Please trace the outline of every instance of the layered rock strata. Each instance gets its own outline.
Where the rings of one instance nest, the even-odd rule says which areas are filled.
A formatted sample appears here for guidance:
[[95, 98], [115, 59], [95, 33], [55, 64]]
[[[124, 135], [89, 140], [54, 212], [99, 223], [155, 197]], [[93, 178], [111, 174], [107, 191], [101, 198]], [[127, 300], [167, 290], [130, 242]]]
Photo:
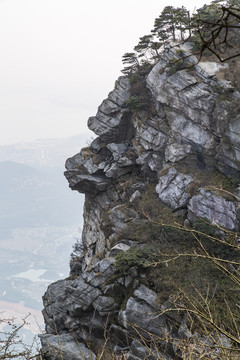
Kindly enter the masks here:
[[[184, 221], [191, 224], [197, 216], [232, 231], [237, 231], [239, 225], [237, 197], [230, 197], [218, 189], [224, 185], [218, 178], [239, 179], [240, 141], [240, 95], [230, 83], [218, 80], [210, 65], [201, 67], [193, 56], [187, 56], [185, 68], [174, 68], [172, 59], [178, 60], [184, 49], [167, 49], [161, 59], [144, 79], [144, 84], [148, 107], [140, 106], [136, 109], [128, 107], [132, 97], [133, 79], [124, 76], [119, 78], [114, 89], [100, 106], [95, 117], [89, 119], [88, 126], [98, 136], [90, 146], [66, 161], [66, 170], [65, 174], [71, 189], [85, 194], [84, 225], [82, 236], [83, 250], [81, 257], [77, 259], [78, 265], [71, 264], [72, 271], [69, 278], [50, 285], [44, 297], [44, 315], [47, 335], [42, 336], [43, 350], [56, 349], [62, 338], [63, 359], [71, 359], [71, 351], [79, 343], [82, 353], [81, 359], [94, 359], [95, 355], [82, 344], [93, 344], [92, 349], [102, 345], [107, 339], [111, 343], [112, 351], [117, 354], [126, 353], [129, 359], [143, 359], [146, 355], [146, 349], [139, 339], [152, 335], [162, 340], [167, 332], [173, 336], [187, 336], [187, 331], [184, 327], [184, 319], [177, 319], [173, 328], [171, 315], [155, 316], [165, 305], [159, 301], [159, 292], [155, 289], [151, 289], [151, 284], [144, 273], [139, 274], [135, 268], [127, 274], [119, 275], [114, 264], [116, 255], [130, 249], [138, 241], [128, 237], [128, 230], [132, 224], [142, 226], [147, 220], [138, 204], [145, 195], [150, 183], [155, 187], [155, 198], [175, 214], [182, 214]], [[168, 345], [172, 348], [161, 356], [166, 359], [174, 358], [177, 346]], [[44, 355], [46, 359], [54, 359], [52, 351]], [[151, 359], [157, 359], [159, 355], [152, 349]]]

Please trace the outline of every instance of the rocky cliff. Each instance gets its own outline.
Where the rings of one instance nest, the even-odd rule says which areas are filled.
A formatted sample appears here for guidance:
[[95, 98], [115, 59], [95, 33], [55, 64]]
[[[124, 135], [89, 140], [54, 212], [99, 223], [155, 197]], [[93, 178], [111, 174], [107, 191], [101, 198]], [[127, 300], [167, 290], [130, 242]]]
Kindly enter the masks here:
[[[88, 126], [98, 136], [90, 145], [66, 161], [66, 177], [71, 189], [85, 194], [84, 225], [82, 236], [82, 248], [72, 259], [70, 277], [51, 284], [43, 297], [46, 334], [41, 336], [44, 359], [95, 359], [104, 350], [128, 359], [181, 359], [183, 355], [178, 346], [179, 338], [190, 338], [191, 329], [184, 314], [174, 314], [165, 311], [182, 289], [189, 291], [190, 282], [203, 294], [210, 283], [210, 290], [218, 283], [217, 298], [224, 297], [228, 291], [227, 285], [221, 283], [221, 277], [208, 261], [202, 265], [199, 260], [181, 259], [179, 264], [175, 261], [162, 263], [159, 259], [163, 252], [178, 254], [195, 250], [202, 245], [187, 231], [182, 233], [180, 228], [195, 229], [199, 218], [212, 229], [211, 237], [218, 235], [221, 243], [210, 242], [206, 244], [208, 253], [224, 252], [224, 228], [233, 236], [239, 227], [238, 204], [237, 187], [240, 176], [239, 168], [240, 154], [240, 94], [232, 83], [222, 78], [228, 67], [210, 61], [197, 63], [196, 58], [190, 54], [188, 46], [166, 49], [161, 59], [146, 75], [123, 76], [118, 79], [113, 90], [99, 107], [96, 115], [88, 120]], [[228, 338], [220, 338], [229, 345]], [[175, 341], [166, 340], [166, 334]], [[171, 281], [166, 269], [170, 269]]]

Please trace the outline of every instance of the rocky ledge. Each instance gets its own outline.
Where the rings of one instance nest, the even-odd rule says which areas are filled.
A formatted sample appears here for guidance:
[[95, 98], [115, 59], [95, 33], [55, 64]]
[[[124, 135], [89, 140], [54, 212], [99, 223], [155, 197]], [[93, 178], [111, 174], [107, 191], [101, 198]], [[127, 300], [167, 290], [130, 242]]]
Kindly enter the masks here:
[[[95, 359], [101, 348], [116, 354], [125, 354], [125, 359], [182, 359], [184, 354], [180, 350], [179, 339], [203, 339], [204, 335], [191, 329], [185, 315], [165, 310], [173, 306], [173, 298], [177, 293], [166, 279], [166, 266], [149, 268], [149, 263], [157, 260], [153, 255], [156, 248], [164, 251], [189, 246], [190, 240], [178, 232], [173, 234], [169, 229], [174, 223], [191, 229], [199, 217], [210, 226], [215, 225], [214, 233], [224, 239], [224, 228], [232, 234], [239, 230], [238, 193], [240, 150], [240, 94], [229, 82], [218, 80], [217, 72], [220, 67], [197, 63], [195, 57], [188, 54], [185, 66], [180, 69], [172, 65], [172, 59], [178, 60], [186, 50], [175, 48], [166, 50], [161, 59], [146, 76], [120, 77], [116, 83], [115, 88], [101, 104], [95, 117], [89, 118], [88, 125], [98, 137], [86, 148], [66, 161], [66, 177], [71, 189], [85, 194], [84, 225], [82, 236], [82, 249], [71, 261], [71, 270], [69, 278], [51, 284], [43, 298], [46, 334], [41, 336], [43, 359]], [[179, 271], [178, 285], [188, 286], [195, 278], [196, 264], [185, 263], [172, 270], [175, 276]], [[208, 347], [215, 346], [221, 342], [230, 347], [229, 339], [222, 335], [208, 340]], [[136, 103], [135, 88], [143, 92], [145, 103]], [[198, 276], [204, 277], [204, 271], [211, 273], [208, 266], [198, 269]], [[173, 340], [167, 342], [166, 336]]]

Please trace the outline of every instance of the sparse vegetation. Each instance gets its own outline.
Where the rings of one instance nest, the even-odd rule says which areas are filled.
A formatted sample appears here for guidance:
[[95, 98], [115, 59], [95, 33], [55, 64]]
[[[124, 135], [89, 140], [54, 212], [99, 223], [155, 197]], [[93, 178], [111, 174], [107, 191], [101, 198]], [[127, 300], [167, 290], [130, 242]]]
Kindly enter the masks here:
[[[143, 217], [142, 222], [129, 224], [127, 229], [123, 231], [121, 236], [135, 241], [135, 245], [130, 248], [127, 252], [118, 254], [116, 258], [116, 266], [120, 275], [128, 275], [133, 269], [145, 274], [145, 284], [157, 292], [159, 303], [167, 307], [174, 316], [185, 316], [189, 319], [188, 326], [192, 334], [197, 333], [202, 337], [179, 340], [179, 347], [184, 346], [186, 359], [190, 359], [190, 347], [196, 342], [197, 349], [195, 355], [200, 351], [205, 355], [213, 349], [203, 342], [203, 338], [207, 336], [214, 347], [220, 346], [219, 359], [237, 359], [240, 353], [240, 339], [239, 334], [240, 320], [238, 315], [240, 283], [240, 249], [237, 241], [238, 234], [211, 224], [206, 220], [198, 218], [186, 227], [183, 221], [185, 217], [183, 213], [175, 214], [157, 198], [154, 184], [149, 184], [136, 205], [142, 211]], [[218, 172], [214, 172], [212, 177], [208, 177], [206, 185], [213, 186], [214, 182], [219, 185], [217, 193], [232, 200], [234, 196], [230, 191], [236, 187], [237, 181]], [[229, 343], [228, 348], [221, 348], [221, 342], [224, 337]], [[222, 190], [225, 184], [229, 190]], [[168, 337], [169, 342], [174, 341]]]
[[154, 253], [152, 251], [153, 249], [145, 247], [139, 247], [135, 245], [132, 245], [129, 250], [125, 251], [127, 252], [122, 252], [116, 255], [115, 260], [116, 258], [116, 262], [115, 265], [118, 272], [122, 275], [128, 275], [134, 270], [139, 270], [140, 268], [144, 268], [148, 265], [150, 264], [154, 257]]
[[[230, 359], [237, 359], [240, 354], [240, 341], [239, 332], [240, 320], [238, 314], [239, 307], [240, 275], [240, 249], [236, 242], [236, 233], [221, 230], [221, 236], [217, 235], [219, 231], [218, 227], [212, 225], [201, 219], [197, 219], [189, 229], [177, 223], [173, 225], [167, 225], [153, 221], [149, 217], [150, 225], [144, 224], [140, 229], [142, 245], [134, 246], [124, 253], [118, 254], [116, 258], [116, 266], [121, 275], [127, 275], [132, 270], [144, 271], [147, 281], [147, 285], [158, 293], [158, 300], [162, 307], [161, 314], [167, 314], [177, 319], [185, 317], [187, 329], [192, 333], [191, 338], [178, 338], [179, 356], [184, 351], [185, 355], [184, 359], [192, 359], [191, 356], [199, 354], [212, 354], [213, 349], [218, 349], [219, 359], [223, 360]], [[142, 343], [151, 351], [160, 351], [157, 345], [156, 337], [152, 336], [152, 341], [143, 338], [141, 330], [136, 328]], [[176, 341], [166, 334], [165, 344]], [[204, 343], [206, 337], [210, 340]], [[228, 346], [222, 346], [223, 342]]]
[[3, 360], [15, 359], [20, 360], [40, 360], [39, 350], [38, 348], [37, 339], [33, 339], [33, 341], [31, 345], [25, 343], [21, 331], [27, 324], [28, 326], [27, 319], [27, 315], [20, 323], [14, 318], [9, 318], [5, 319], [0, 317], [0, 359]]
[[[166, 6], [160, 15], [155, 19], [153, 28], [150, 34], [140, 37], [139, 42], [134, 48], [133, 52], [123, 54], [123, 63], [128, 65], [121, 71], [131, 76], [135, 73], [143, 75], [150, 71], [154, 64], [161, 59], [161, 55], [166, 46], [175, 47], [176, 43], [183, 43], [187, 41], [191, 41], [193, 46], [193, 52], [201, 58], [204, 56], [213, 56], [220, 62], [233, 59], [240, 55], [239, 45], [236, 41], [236, 37], [239, 37], [240, 23], [240, 5], [239, 0], [216, 1], [214, 0], [209, 5], [205, 5], [201, 8], [196, 10], [192, 17], [186, 7], [176, 8], [172, 6]], [[183, 68], [184, 62], [180, 55], [178, 61], [182, 63], [174, 69], [176, 71]]]
[[[140, 280], [157, 293], [160, 311], [155, 316], [167, 315], [173, 320], [170, 327], [177, 323], [178, 329], [184, 318], [186, 326], [181, 337], [178, 332], [173, 337], [171, 331], [162, 338], [158, 338], [151, 333], [145, 338], [135, 324], [131, 324], [139, 341], [151, 356], [163, 360], [162, 351], [168, 354], [168, 343], [174, 348], [176, 358], [186, 359], [212, 359], [212, 355], [219, 360], [239, 359], [240, 353], [240, 319], [238, 313], [240, 306], [239, 300], [240, 282], [240, 249], [237, 243], [238, 234], [211, 224], [206, 220], [197, 218], [185, 225], [187, 209], [183, 207], [174, 212], [157, 198], [155, 184], [149, 183], [140, 198], [128, 207], [141, 209], [140, 221], [126, 221], [127, 227], [117, 234], [121, 238], [135, 241], [127, 251], [118, 253], [115, 258], [116, 272], [105, 285], [113, 285], [115, 280], [132, 275], [132, 279], [144, 272], [145, 277]], [[215, 28], [219, 26], [226, 29], [220, 20], [224, 19], [226, 12], [236, 19], [230, 26], [238, 24], [238, 2], [227, 2], [227, 7], [216, 1], [210, 5], [206, 5], [190, 19], [189, 13], [184, 7], [175, 9], [171, 6], [166, 7], [156, 20], [151, 35], [146, 35], [140, 38], [139, 44], [135, 46], [134, 51], [124, 54], [122, 62], [128, 66], [124, 68], [123, 73], [129, 75], [131, 96], [124, 104], [131, 112], [143, 110], [150, 111], [153, 106], [148, 95], [148, 90], [144, 84], [144, 78], [156, 61], [160, 59], [162, 50], [171, 43], [178, 41], [182, 42], [191, 39], [194, 43], [195, 49], [201, 56], [215, 53], [214, 47], [221, 51], [222, 47], [215, 43], [216, 35], [221, 39], [221, 31], [215, 34]], [[232, 192], [238, 184], [238, 179], [226, 176], [217, 171], [212, 171], [210, 175], [193, 169], [195, 180], [189, 188], [189, 192], [194, 195], [202, 185], [208, 190], [216, 189], [216, 194], [223, 192], [228, 199], [235, 198]], [[176, 57], [172, 57], [164, 71], [170, 76], [182, 69], [189, 69], [194, 65], [185, 60], [183, 49], [176, 48]], [[110, 295], [123, 311], [127, 301], [134, 291], [132, 284], [125, 286], [123, 281], [119, 287], [124, 291]], [[98, 352], [98, 359], [128, 359], [124, 354], [118, 356], [109, 350], [107, 327], [104, 331], [105, 342]], [[76, 242], [71, 257], [71, 264], [81, 263], [82, 249], [80, 242]], [[104, 219], [101, 226], [107, 239], [113, 234], [113, 226], [108, 219]], [[106, 250], [93, 256], [90, 263], [104, 258]], [[118, 194], [120, 198], [127, 197], [126, 183]], [[101, 277], [103, 272], [95, 273], [95, 278]], [[82, 156], [88, 156], [87, 149]], [[181, 172], [188, 171], [181, 167]], [[229, 13], [233, 8], [234, 14]], [[114, 293], [114, 287], [110, 290]]]
[[145, 102], [139, 97], [135, 95], [132, 95], [127, 101], [126, 99], [125, 105], [131, 110], [139, 110], [144, 109], [149, 105]]

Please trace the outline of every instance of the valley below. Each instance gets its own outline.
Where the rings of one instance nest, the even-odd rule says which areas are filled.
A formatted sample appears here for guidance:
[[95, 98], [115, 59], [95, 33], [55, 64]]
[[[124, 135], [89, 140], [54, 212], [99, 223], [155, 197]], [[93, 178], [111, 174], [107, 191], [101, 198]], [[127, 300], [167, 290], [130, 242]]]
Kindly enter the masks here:
[[27, 343], [31, 343], [35, 335], [43, 332], [43, 318], [41, 312], [43, 307], [42, 298], [49, 284], [60, 279], [67, 277], [69, 273], [69, 261], [73, 246], [81, 236], [83, 196], [81, 197], [69, 190], [63, 174], [65, 160], [72, 151], [77, 152], [79, 148], [85, 141], [85, 135], [66, 139], [39, 140], [34, 143], [20, 144], [5, 146], [0, 146], [0, 247], [0, 330], [4, 331], [6, 324], [5, 319], [14, 319], [15, 324], [21, 324], [25, 318], [27, 323], [21, 330], [21, 334]]

